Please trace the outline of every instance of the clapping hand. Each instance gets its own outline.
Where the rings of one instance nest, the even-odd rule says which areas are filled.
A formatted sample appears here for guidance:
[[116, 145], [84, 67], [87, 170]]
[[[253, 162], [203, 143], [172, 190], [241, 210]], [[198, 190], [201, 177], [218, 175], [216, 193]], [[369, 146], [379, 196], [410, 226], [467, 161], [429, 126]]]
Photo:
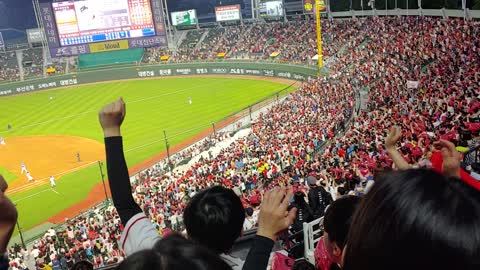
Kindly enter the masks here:
[[401, 129], [397, 126], [392, 126], [390, 129], [390, 131], [385, 141], [385, 148], [388, 149], [393, 149], [400, 138], [401, 138], [402, 134]]
[[265, 193], [261, 206], [259, 216], [259, 227], [256, 235], [258, 235], [266, 237], [276, 241], [278, 233], [288, 228], [293, 222], [296, 216], [296, 207], [288, 211], [288, 207], [293, 194], [293, 190], [282, 187], [278, 187]]
[[435, 148], [441, 151], [443, 157], [443, 161], [442, 170], [445, 176], [456, 177], [460, 178], [460, 162], [462, 158], [461, 154], [455, 149], [455, 145], [451, 142], [446, 140], [440, 139], [442, 140], [437, 141], [433, 144]]

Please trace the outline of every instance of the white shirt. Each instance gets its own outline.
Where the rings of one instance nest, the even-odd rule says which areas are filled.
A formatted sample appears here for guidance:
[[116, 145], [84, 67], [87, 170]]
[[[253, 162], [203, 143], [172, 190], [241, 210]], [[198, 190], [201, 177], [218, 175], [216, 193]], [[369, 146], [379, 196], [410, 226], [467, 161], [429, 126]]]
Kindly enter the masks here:
[[[124, 230], [121, 235], [120, 244], [122, 248], [127, 256], [131, 255], [136, 252], [147, 249], [151, 249], [157, 241], [161, 239], [159, 232], [155, 230], [147, 216], [143, 213], [138, 213], [131, 218], [127, 223]], [[226, 262], [231, 266], [233, 270], [242, 270], [244, 262], [240, 259], [231, 256], [226, 254], [221, 254], [222, 259]]]
[[245, 218], [243, 226], [243, 230], [246, 231], [252, 229], [254, 227], [255, 223], [252, 218], [246, 217], [248, 218]]
[[31, 253], [35, 259], [36, 258], [38, 257], [40, 252], [39, 249], [36, 248], [32, 250]]

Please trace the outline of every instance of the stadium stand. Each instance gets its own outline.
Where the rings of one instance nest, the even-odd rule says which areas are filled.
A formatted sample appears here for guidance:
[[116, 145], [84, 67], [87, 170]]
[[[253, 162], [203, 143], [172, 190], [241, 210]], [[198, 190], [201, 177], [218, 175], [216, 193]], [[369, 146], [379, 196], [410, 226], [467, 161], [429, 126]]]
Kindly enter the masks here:
[[1, 65], [0, 71], [1, 77], [0, 75], [0, 80], [7, 81], [14, 81], [19, 79], [19, 74], [17, 61], [16, 57], [16, 53], [13, 51], [9, 51], [11, 52], [0, 53]]
[[[216, 185], [231, 188], [239, 195], [245, 208], [253, 209], [245, 226], [256, 227], [263, 194], [275, 186], [293, 185], [295, 191], [307, 192], [307, 177], [314, 177], [335, 199], [345, 194], [362, 195], [368, 192], [376, 179], [392, 169], [431, 168], [442, 173], [443, 154], [434, 143], [437, 139], [444, 139], [476, 151], [480, 143], [480, 103], [478, 95], [480, 84], [480, 22], [455, 19], [444, 20], [431, 17], [377, 17], [369, 18], [327, 21], [324, 25], [325, 38], [324, 45], [325, 56], [330, 57], [329, 74], [306, 82], [295, 92], [260, 116], [245, 135], [231, 142], [232, 134], [220, 133], [171, 157], [175, 167], [180, 166], [201, 153], [215, 148], [219, 154], [200, 159], [188, 168], [172, 171], [165, 160], [143, 171], [131, 181], [134, 198], [160, 233], [172, 230], [183, 231], [182, 214], [187, 203], [198, 191]], [[270, 59], [273, 52], [280, 52], [275, 60], [303, 63], [308, 63], [315, 54], [315, 35], [311, 21], [293, 21], [210, 29], [199, 45], [204, 30], [191, 30], [175, 53], [166, 49], [151, 48], [146, 50], [143, 63], [158, 63], [162, 55], [171, 54], [170, 61], [212, 60], [222, 51], [230, 58]], [[41, 254], [34, 260], [44, 263], [80, 258], [88, 259], [98, 268], [110, 261], [121, 260], [123, 254], [114, 246], [121, 229], [115, 210], [111, 209], [105, 218], [84, 219], [73, 227], [73, 234], [51, 231], [28, 253]], [[384, 143], [392, 126], [398, 126], [403, 134], [398, 143], [403, 167], [393, 160]], [[4, 77], [15, 76], [15, 53], [1, 55]], [[462, 169], [461, 179], [480, 191], [480, 181]], [[11, 252], [12, 263], [21, 264], [25, 257], [20, 251]], [[366, 108], [360, 111], [360, 92], [367, 92]], [[468, 163], [469, 169], [478, 175], [476, 158]]]
[[43, 49], [41, 48], [33, 48], [35, 49], [24, 50], [22, 54], [23, 58], [22, 63], [25, 77], [32, 78], [37, 77], [42, 75], [44, 70], [43, 57]]

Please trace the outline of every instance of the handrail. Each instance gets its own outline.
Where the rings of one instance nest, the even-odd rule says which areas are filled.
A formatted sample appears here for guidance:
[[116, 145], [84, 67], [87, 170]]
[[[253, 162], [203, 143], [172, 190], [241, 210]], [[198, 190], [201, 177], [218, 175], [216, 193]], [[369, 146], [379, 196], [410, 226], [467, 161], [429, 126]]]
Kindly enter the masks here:
[[463, 154], [464, 158], [461, 164], [462, 168], [465, 169], [475, 163], [480, 163], [480, 144], [478, 144]]

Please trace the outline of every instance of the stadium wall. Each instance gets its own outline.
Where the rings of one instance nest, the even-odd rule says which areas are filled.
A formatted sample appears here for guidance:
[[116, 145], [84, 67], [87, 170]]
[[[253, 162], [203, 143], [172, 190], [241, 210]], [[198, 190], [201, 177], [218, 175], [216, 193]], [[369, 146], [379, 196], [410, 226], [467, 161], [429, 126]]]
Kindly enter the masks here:
[[79, 72], [66, 75], [53, 76], [45, 79], [37, 79], [26, 81], [0, 84], [0, 97], [62, 87], [91, 83], [95, 83], [118, 80], [135, 79], [191, 75], [241, 75], [271, 77], [277, 77], [300, 81], [304, 81], [317, 76], [317, 68], [298, 65], [275, 63], [241, 62], [193, 62], [191, 63], [170, 63], [155, 65], [122, 67], [84, 71]]

